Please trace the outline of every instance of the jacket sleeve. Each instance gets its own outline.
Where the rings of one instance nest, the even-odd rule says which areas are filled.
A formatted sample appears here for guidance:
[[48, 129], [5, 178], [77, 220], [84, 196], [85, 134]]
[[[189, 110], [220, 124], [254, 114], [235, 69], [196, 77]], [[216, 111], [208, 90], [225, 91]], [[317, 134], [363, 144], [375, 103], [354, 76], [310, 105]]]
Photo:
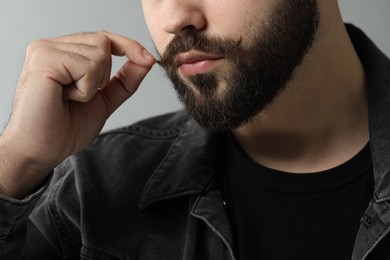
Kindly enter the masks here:
[[40, 229], [36, 222], [38, 221], [46, 225], [50, 225], [50, 214], [45, 210], [46, 206], [48, 188], [53, 174], [51, 174], [42, 187], [35, 193], [21, 200], [18, 200], [4, 196], [0, 194], [0, 260], [6, 260], [29, 259], [61, 259], [60, 254], [61, 248], [55, 246], [58, 239], [55, 231], [55, 227], [47, 228], [53, 232], [43, 233]]

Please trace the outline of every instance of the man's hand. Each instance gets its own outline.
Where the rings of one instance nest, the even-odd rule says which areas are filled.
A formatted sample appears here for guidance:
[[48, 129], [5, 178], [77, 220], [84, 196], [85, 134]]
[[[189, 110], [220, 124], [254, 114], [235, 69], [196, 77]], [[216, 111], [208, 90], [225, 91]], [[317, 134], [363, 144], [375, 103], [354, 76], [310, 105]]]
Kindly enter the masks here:
[[[106, 32], [97, 33], [81, 33], [58, 38], [40, 40], [32, 43], [28, 48], [25, 63], [20, 78], [16, 93], [13, 111], [8, 125], [0, 139], [0, 194], [16, 197], [23, 197], [37, 187], [54, 167], [66, 157], [81, 150], [93, 141], [101, 130], [106, 120], [114, 111], [118, 107], [136, 91], [140, 83], [156, 61], [139, 43], [119, 35]], [[119, 56], [125, 56], [129, 59], [111, 80], [110, 78], [112, 55]]]

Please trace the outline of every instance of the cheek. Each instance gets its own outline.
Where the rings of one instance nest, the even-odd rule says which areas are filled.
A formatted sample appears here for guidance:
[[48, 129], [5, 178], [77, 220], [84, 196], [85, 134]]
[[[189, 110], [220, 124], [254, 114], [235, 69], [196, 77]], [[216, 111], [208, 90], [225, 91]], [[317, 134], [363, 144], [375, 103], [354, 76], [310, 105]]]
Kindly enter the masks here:
[[166, 47], [172, 39], [173, 35], [167, 33], [162, 30], [162, 26], [158, 16], [145, 13], [145, 18], [146, 17], [150, 17], [145, 19], [150, 34], [153, 42], [159, 54], [161, 55], [164, 51]]
[[[242, 38], [244, 42], [248, 39], [247, 38], [252, 36], [253, 32], [257, 31], [264, 23], [263, 19], [265, 18], [265, 6], [263, 6], [263, 1], [256, 0], [256, 3], [254, 3], [250, 0], [239, 0], [243, 2], [235, 1], [228, 1], [229, 5], [225, 4], [225, 5], [215, 9], [216, 11], [213, 15], [209, 15], [208, 28], [210, 35], [224, 36], [231, 39], [238, 39]], [[239, 5], [237, 3], [243, 3]]]
[[158, 32], [153, 35], [152, 34], [152, 39], [159, 54], [162, 55], [164, 52], [167, 46], [171, 41], [173, 37], [173, 35], [167, 34], [162, 32]]
[[145, 0], [145, 1], [142, 2], [143, 6], [143, 12], [145, 21], [151, 37], [154, 44], [157, 49], [157, 51], [161, 54], [164, 49], [164, 41], [165, 43], [163, 32], [162, 34], [160, 19], [158, 12], [156, 12], [157, 9], [152, 7], [151, 5], [152, 3]]

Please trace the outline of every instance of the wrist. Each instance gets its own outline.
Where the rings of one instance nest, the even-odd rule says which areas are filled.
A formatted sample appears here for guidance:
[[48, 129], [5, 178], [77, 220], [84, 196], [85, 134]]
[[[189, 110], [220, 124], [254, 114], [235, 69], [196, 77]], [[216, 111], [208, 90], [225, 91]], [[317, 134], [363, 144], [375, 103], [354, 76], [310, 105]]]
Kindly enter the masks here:
[[52, 167], [42, 165], [32, 158], [21, 152], [17, 152], [11, 142], [7, 141], [4, 136], [0, 136], [0, 194], [14, 198], [21, 199], [35, 191], [41, 184], [50, 172]]

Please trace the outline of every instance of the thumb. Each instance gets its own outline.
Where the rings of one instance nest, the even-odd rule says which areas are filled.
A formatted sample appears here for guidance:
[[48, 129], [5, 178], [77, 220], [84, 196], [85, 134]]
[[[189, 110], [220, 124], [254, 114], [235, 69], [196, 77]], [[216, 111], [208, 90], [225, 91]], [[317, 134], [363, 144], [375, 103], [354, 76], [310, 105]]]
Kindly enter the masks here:
[[143, 79], [150, 70], [152, 65], [147, 66], [143, 66], [135, 63], [130, 60], [128, 60], [121, 68], [117, 73], [110, 81], [107, 86], [103, 88], [98, 92], [104, 99], [108, 114], [108, 116], [112, 114], [119, 106], [135, 93]]

